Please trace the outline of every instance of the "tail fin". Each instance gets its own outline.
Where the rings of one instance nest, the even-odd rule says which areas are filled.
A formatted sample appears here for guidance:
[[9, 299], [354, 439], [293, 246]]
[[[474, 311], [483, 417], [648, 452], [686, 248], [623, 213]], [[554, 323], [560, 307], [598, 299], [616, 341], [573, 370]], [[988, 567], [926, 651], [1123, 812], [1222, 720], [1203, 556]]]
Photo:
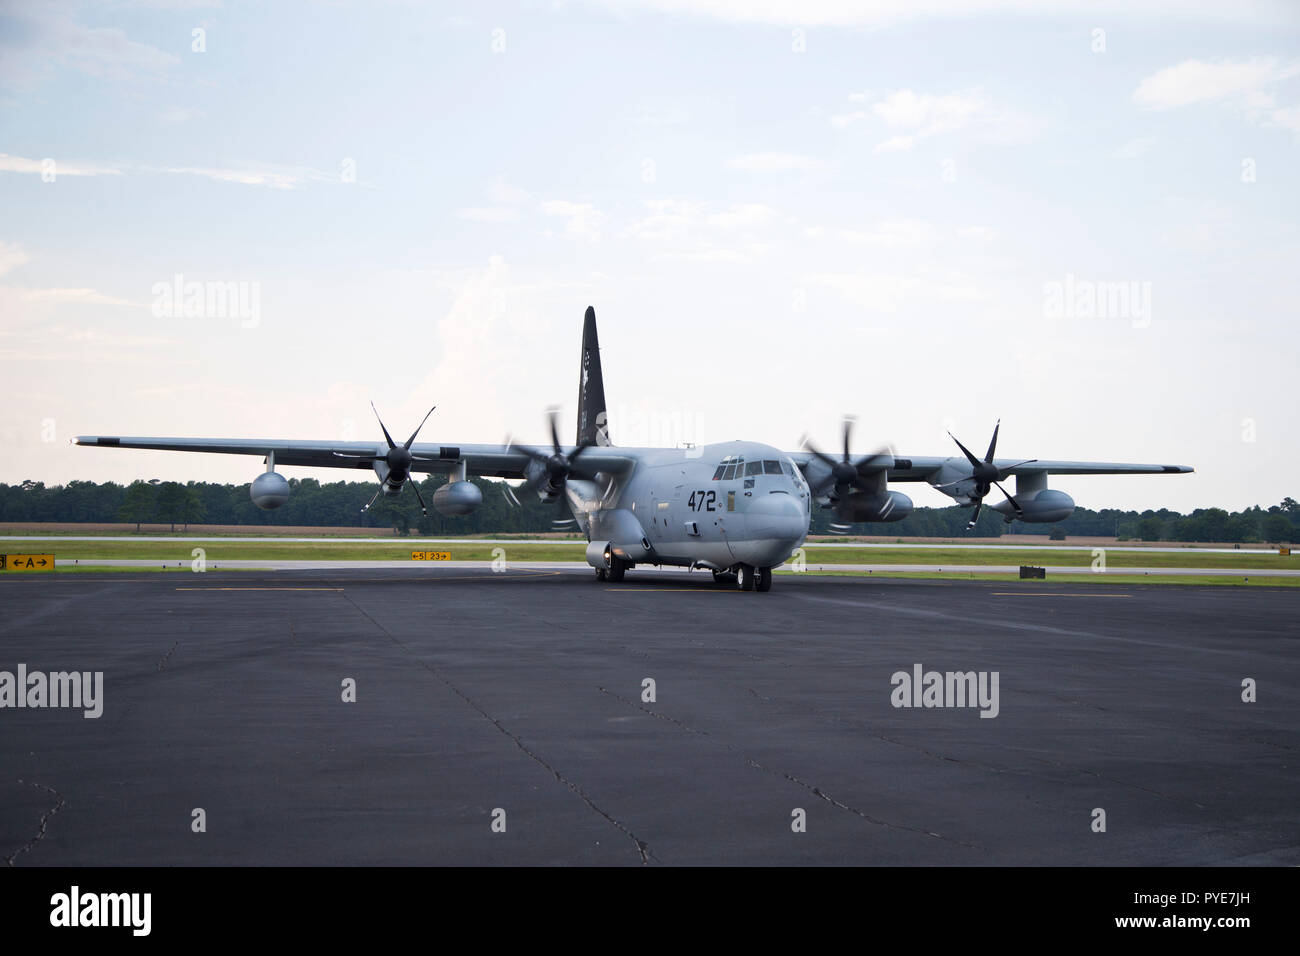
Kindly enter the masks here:
[[589, 306], [585, 314], [581, 356], [580, 379], [577, 412], [577, 444], [611, 445], [608, 432], [605, 398], [594, 308]]

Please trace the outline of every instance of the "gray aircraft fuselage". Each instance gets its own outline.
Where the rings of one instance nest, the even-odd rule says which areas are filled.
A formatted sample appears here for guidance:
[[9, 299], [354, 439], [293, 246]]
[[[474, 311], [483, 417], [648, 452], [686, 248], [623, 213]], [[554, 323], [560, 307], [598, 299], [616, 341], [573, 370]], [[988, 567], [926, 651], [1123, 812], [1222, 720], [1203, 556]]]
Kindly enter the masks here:
[[608, 542], [617, 556], [631, 563], [684, 566], [701, 566], [724, 570], [739, 564], [767, 569], [782, 564], [804, 541], [809, 529], [812, 501], [808, 486], [795, 463], [782, 451], [760, 443], [736, 441], [691, 448], [629, 450], [639, 461], [626, 478], [603, 485], [598, 481], [571, 479], [566, 484], [568, 503], [590, 542]]

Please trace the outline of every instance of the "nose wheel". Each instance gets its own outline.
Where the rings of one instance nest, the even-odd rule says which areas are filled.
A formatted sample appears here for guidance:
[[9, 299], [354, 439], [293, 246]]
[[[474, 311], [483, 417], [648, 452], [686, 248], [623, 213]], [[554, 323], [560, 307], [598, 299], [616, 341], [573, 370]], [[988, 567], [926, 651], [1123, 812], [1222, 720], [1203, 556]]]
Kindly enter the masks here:
[[772, 575], [770, 567], [755, 567], [750, 565], [742, 564], [736, 567], [736, 584], [738, 589], [744, 591], [753, 591], [766, 592], [771, 590]]

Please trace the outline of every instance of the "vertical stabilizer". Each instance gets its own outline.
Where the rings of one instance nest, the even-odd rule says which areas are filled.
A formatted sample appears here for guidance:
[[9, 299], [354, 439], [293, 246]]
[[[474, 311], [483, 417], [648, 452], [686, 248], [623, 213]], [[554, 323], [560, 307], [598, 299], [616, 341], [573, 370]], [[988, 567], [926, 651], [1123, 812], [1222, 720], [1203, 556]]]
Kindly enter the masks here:
[[605, 398], [594, 308], [589, 306], [585, 314], [581, 354], [580, 379], [577, 412], [577, 444], [610, 445], [607, 422]]

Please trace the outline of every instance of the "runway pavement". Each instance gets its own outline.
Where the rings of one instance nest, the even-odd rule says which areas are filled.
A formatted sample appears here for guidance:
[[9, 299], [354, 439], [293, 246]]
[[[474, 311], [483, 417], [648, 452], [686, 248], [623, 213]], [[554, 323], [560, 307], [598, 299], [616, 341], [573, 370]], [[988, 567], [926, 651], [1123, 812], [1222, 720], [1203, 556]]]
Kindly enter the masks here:
[[[1045, 566], [1048, 575], [1097, 573], [1100, 581], [1101, 575], [1200, 576], [1279, 578], [1300, 578], [1300, 569], [1258, 568], [1131, 567], [1108, 566], [1105, 572], [1095, 572], [1087, 565]], [[214, 569], [298, 570], [365, 569], [410, 569], [412, 562], [408, 560], [254, 559], [227, 559], [210, 563]], [[825, 571], [872, 573], [904, 572], [909, 573], [955, 572], [978, 574], [1018, 574], [1019, 565], [974, 565], [817, 563], [806, 565], [806, 570], [813, 573]], [[190, 570], [192, 561], [161, 561], [154, 559], [93, 559], [56, 559], [56, 566], [62, 568], [88, 568], [99, 567]], [[558, 570], [590, 572], [590, 567], [584, 562], [517, 561], [510, 561], [509, 568], [516, 570]], [[650, 569], [659, 574], [707, 577], [708, 571], [673, 568]], [[451, 561], [454, 567], [474, 570], [493, 569], [493, 561]], [[783, 565], [777, 571], [791, 571], [791, 565]]]
[[[102, 671], [102, 717], [87, 720], [80, 709], [0, 708], [0, 859], [15, 866], [154, 864], [1287, 864], [1300, 864], [1300, 662], [1295, 589], [1063, 585], [782, 575], [766, 595], [715, 586], [708, 575], [633, 571], [623, 584], [596, 583], [588, 571], [514, 568], [506, 573], [424, 563], [397, 569], [31, 576], [0, 580], [0, 671]], [[901, 679], [932, 671], [998, 673], [996, 706], [896, 707]], [[1243, 680], [1254, 681], [1256, 701], [1243, 702]], [[202, 809], [207, 831], [193, 832], [194, 810]], [[343, 702], [346, 680], [355, 681], [355, 702]]]

